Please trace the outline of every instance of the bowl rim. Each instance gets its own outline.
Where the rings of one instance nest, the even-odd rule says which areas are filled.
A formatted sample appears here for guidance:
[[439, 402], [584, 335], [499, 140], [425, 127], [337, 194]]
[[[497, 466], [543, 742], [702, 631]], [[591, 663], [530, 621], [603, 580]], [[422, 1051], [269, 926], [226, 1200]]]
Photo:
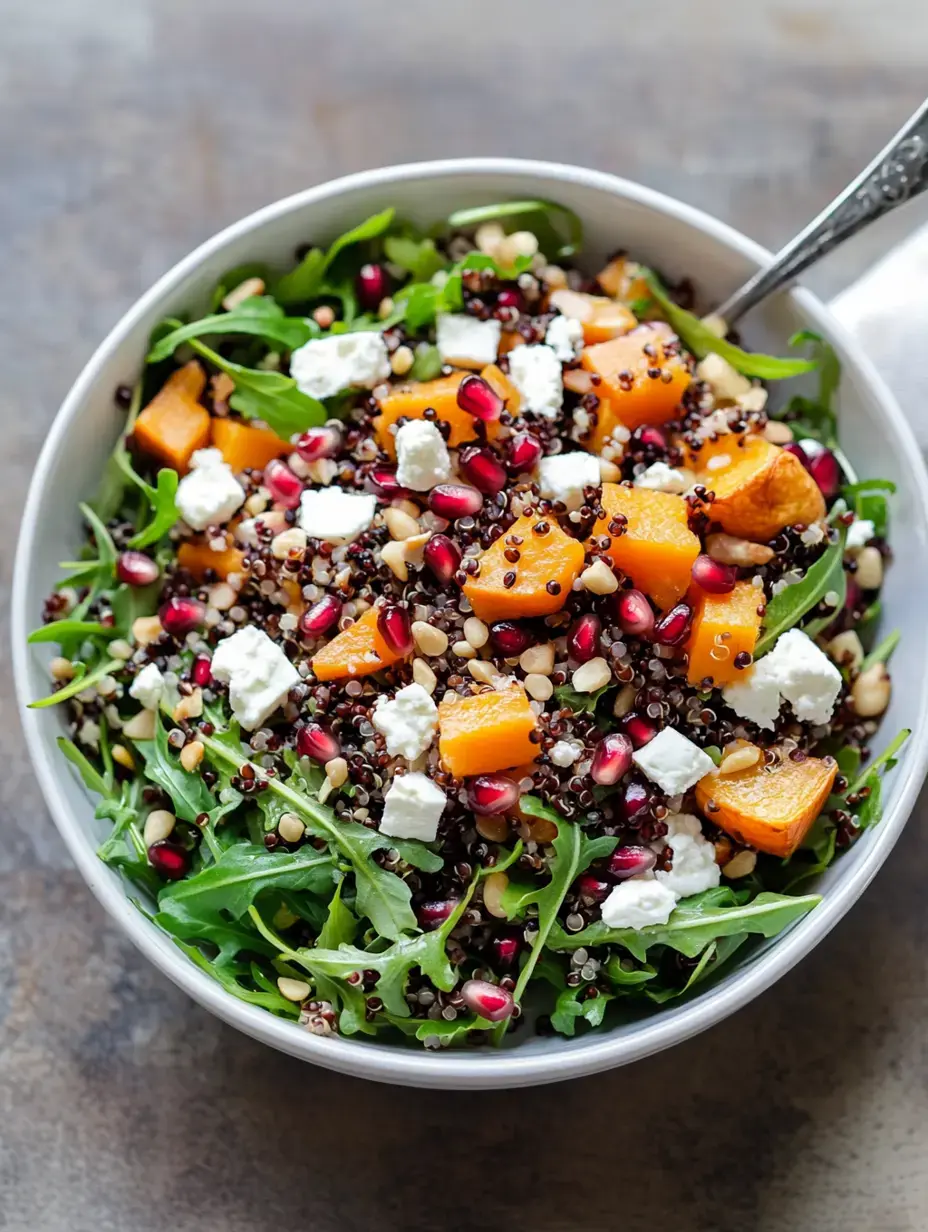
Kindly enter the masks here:
[[[122, 884], [99, 862], [59, 784], [66, 763], [52, 756], [40, 728], [42, 712], [28, 710], [30, 654], [25, 641], [34, 615], [26, 610], [27, 579], [34, 544], [40, 532], [41, 512], [48, 475], [105, 363], [141, 319], [206, 259], [230, 243], [292, 212], [359, 188], [383, 188], [402, 181], [498, 173], [572, 183], [621, 198], [685, 223], [760, 266], [771, 258], [769, 251], [730, 226], [679, 200], [612, 174], [561, 163], [510, 158], [457, 158], [385, 166], [344, 176], [282, 198], [221, 229], [169, 269], [120, 318], [88, 360], [55, 416], [33, 473], [23, 511], [12, 583], [12, 653], [17, 699], [27, 745], [43, 796], [74, 862], [99, 902], [138, 948], [167, 977], [220, 1019], [281, 1051], [352, 1076], [412, 1086], [471, 1089], [542, 1084], [590, 1074], [638, 1060], [691, 1037], [738, 1010], [782, 976], [825, 936], [862, 893], [887, 857], [910, 813], [928, 768], [928, 681], [923, 679], [913, 736], [896, 772], [895, 796], [865, 855], [810, 913], [797, 923], [764, 954], [694, 1000], [644, 1020], [639, 1032], [615, 1038], [591, 1033], [555, 1052], [531, 1054], [514, 1049], [496, 1053], [426, 1052], [335, 1037], [321, 1039], [232, 996], [182, 954], [163, 947], [161, 936], [129, 899]], [[913, 435], [897, 402], [860, 348], [817, 297], [802, 288], [789, 292], [805, 316], [852, 355], [861, 380], [869, 387], [898, 452], [908, 456], [923, 519], [928, 523], [928, 474]]]

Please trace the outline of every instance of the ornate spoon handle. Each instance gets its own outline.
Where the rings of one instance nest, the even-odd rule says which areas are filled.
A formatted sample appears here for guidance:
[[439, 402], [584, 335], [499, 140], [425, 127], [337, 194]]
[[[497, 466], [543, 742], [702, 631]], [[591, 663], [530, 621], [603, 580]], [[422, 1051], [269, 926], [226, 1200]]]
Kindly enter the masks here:
[[728, 322], [733, 322], [771, 293], [793, 279], [809, 266], [870, 223], [928, 188], [928, 103], [927, 99], [875, 159], [804, 229], [788, 244], [777, 253], [770, 265], [753, 276], [715, 311]]

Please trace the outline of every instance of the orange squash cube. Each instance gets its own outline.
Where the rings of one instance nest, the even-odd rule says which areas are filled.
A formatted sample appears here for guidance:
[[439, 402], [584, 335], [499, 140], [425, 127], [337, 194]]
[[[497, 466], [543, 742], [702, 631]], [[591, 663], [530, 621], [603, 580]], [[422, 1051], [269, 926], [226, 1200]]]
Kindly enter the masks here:
[[705, 817], [740, 842], [780, 857], [790, 856], [799, 846], [830, 795], [838, 768], [834, 758], [817, 759], [811, 756], [798, 763], [785, 756], [769, 768], [761, 762], [738, 773], [727, 775], [711, 772], [696, 785], [696, 800]]
[[643, 425], [660, 425], [675, 417], [683, 394], [692, 380], [687, 360], [681, 352], [677, 338], [662, 322], [642, 325], [619, 337], [585, 348], [582, 357], [583, 368], [600, 377], [601, 382], [597, 389], [600, 400], [597, 425], [584, 447], [601, 454], [603, 445], [609, 440], [615, 427], [621, 425], [631, 430]]
[[[380, 401], [381, 413], [374, 421], [375, 432], [379, 445], [395, 458], [395, 434], [389, 430], [402, 417], [413, 419], [422, 417], [426, 409], [433, 408], [439, 420], [447, 422], [451, 429], [448, 444], [454, 448], [477, 437], [473, 415], [458, 406], [456, 398], [457, 390], [466, 373], [456, 372], [449, 376], [426, 382], [414, 382], [394, 388]], [[492, 439], [498, 434], [499, 424], [491, 423], [486, 425], [488, 438]]]
[[481, 375], [505, 403], [507, 411], [514, 415], [518, 415], [521, 405], [521, 396], [506, 374], [495, 364], [491, 364], [482, 370]]
[[731, 592], [724, 594], [709, 594], [695, 585], [690, 593], [694, 608], [694, 617], [687, 649], [689, 658], [688, 681], [695, 686], [708, 677], [718, 686], [744, 679], [745, 673], [734, 666], [735, 657], [741, 653], [753, 654], [761, 623], [758, 607], [764, 605], [763, 591], [743, 581], [737, 583]]
[[635, 586], [646, 593], [662, 608], [670, 607], [684, 595], [690, 584], [693, 564], [700, 550], [699, 538], [688, 527], [688, 506], [683, 497], [662, 492], [604, 482], [602, 500], [605, 516], [596, 523], [593, 536], [609, 536], [608, 523], [618, 514], [626, 518], [625, 532], [612, 538], [609, 554], [616, 565], [631, 578]]
[[377, 624], [378, 613], [376, 608], [370, 608], [353, 624], [338, 634], [315, 654], [312, 660], [312, 669], [318, 679], [322, 681], [367, 675], [381, 670], [399, 661], [403, 656], [397, 655], [388, 645], [379, 632]]
[[729, 534], [761, 542], [774, 538], [784, 527], [798, 523], [807, 524], [821, 520], [826, 512], [825, 501], [817, 484], [796, 456], [769, 442], [759, 434], [746, 437], [724, 437], [699, 451], [699, 481], [715, 493], [710, 515]]
[[257, 428], [229, 418], [213, 418], [211, 442], [221, 453], [224, 459], [235, 473], [239, 473], [248, 468], [258, 471], [263, 469], [272, 460], [290, 452], [292, 447], [275, 433], [267, 429]]
[[147, 454], [182, 474], [187, 472], [192, 454], [208, 444], [210, 437], [210, 417], [206, 409], [198, 401], [204, 390], [206, 379], [203, 369], [197, 361], [192, 361], [171, 374], [161, 389], [139, 415], [134, 426], [134, 437], [140, 448]]
[[549, 296], [549, 303], [564, 315], [578, 319], [583, 327], [584, 342], [588, 345], [602, 343], [635, 329], [637, 320], [631, 311], [616, 300], [566, 289], [558, 289]]
[[521, 686], [506, 689], [462, 697], [450, 691], [445, 693], [438, 707], [439, 749], [442, 761], [450, 773], [458, 777], [466, 777], [508, 769], [522, 765], [537, 756], [538, 748], [529, 738], [536, 728], [537, 719]]
[[177, 555], [178, 564], [199, 580], [203, 580], [208, 570], [212, 570], [219, 578], [226, 579], [230, 573], [239, 573], [244, 572], [245, 553], [239, 549], [229, 546], [220, 551], [215, 551], [210, 548], [209, 544], [200, 540], [186, 540], [179, 545]]
[[[565, 533], [554, 519], [535, 514], [522, 516], [480, 556], [478, 576], [468, 578], [462, 589], [480, 620], [490, 621], [549, 615], [563, 606], [584, 564], [585, 556], [583, 545]], [[513, 546], [521, 553], [518, 562], [507, 561], [505, 551]], [[512, 585], [506, 586], [504, 579], [510, 574], [516, 575]]]
[[608, 296], [626, 303], [650, 299], [650, 291], [646, 282], [640, 272], [640, 266], [623, 256], [618, 256], [607, 263], [597, 276], [597, 280]]

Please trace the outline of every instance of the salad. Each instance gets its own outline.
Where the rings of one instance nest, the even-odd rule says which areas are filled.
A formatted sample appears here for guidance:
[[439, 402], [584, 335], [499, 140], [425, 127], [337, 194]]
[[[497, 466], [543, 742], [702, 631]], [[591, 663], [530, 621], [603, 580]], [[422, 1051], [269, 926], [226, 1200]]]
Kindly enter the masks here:
[[[581, 222], [554, 202], [522, 201], [462, 210], [424, 234], [386, 208], [324, 247], [306, 246], [286, 272], [250, 265], [227, 274], [202, 317], [162, 322], [135, 387], [116, 390], [121, 432], [94, 499], [80, 507], [87, 542], [48, 601], [32, 642], [54, 644], [51, 693], [33, 706], [60, 705], [68, 731], [59, 748], [93, 793], [109, 829], [98, 855], [136, 887], [139, 909], [231, 994], [320, 1035], [405, 1037], [429, 1048], [491, 1046], [539, 1031], [571, 1036], [698, 991], [753, 948], [817, 907], [814, 878], [881, 816], [881, 784], [908, 732], [868, 764], [868, 746], [891, 697], [888, 662], [898, 636], [877, 637], [891, 482], [857, 477], [837, 443], [835, 353], [813, 333], [798, 334], [786, 359], [745, 351], [720, 319], [692, 313], [693, 292], [618, 253], [594, 276], [580, 264]], [[819, 389], [768, 402], [768, 385], [804, 375]]]

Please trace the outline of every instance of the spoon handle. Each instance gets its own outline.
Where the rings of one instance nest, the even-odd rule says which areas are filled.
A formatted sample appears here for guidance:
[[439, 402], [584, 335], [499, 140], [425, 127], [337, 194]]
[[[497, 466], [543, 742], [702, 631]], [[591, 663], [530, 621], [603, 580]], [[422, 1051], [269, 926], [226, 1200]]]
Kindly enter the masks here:
[[874, 160], [805, 228], [788, 244], [776, 254], [771, 264], [753, 276], [715, 311], [728, 322], [733, 322], [771, 293], [793, 279], [809, 266], [874, 220], [928, 189], [928, 103], [927, 99]]

